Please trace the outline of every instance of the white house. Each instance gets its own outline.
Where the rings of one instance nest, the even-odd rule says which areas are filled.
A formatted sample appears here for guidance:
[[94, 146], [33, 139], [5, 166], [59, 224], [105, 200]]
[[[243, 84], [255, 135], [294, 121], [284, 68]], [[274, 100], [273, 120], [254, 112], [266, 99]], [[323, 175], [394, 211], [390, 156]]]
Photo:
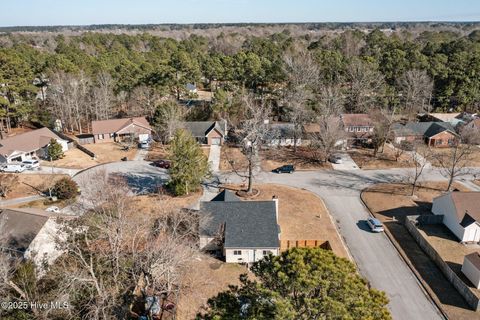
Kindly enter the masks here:
[[52, 131], [45, 127], [43, 128], [31, 131], [13, 136], [0, 140], [0, 162], [19, 162], [36, 157], [43, 157], [46, 151], [45, 149], [50, 143], [52, 139], [56, 140], [62, 147], [63, 152], [68, 150], [68, 141], [62, 139]]
[[64, 239], [57, 220], [58, 215], [34, 208], [22, 208], [20, 209], [4, 209], [0, 210], [0, 233], [4, 239], [5, 243], [4, 245], [5, 249], [14, 255], [32, 260], [35, 264], [41, 274], [45, 264], [50, 265], [63, 253], [56, 246], [57, 239]]
[[461, 271], [472, 283], [477, 289], [480, 289], [480, 252], [474, 252], [470, 254], [465, 256]]
[[476, 243], [480, 242], [480, 192], [458, 192], [457, 191], [447, 193], [438, 197], [433, 200], [432, 212], [437, 215], [444, 215], [443, 223], [463, 243]]
[[273, 199], [269, 201], [242, 201], [232, 193], [230, 191], [224, 190], [213, 199], [207, 202], [201, 202], [200, 212], [206, 216], [202, 221], [200, 227], [200, 248], [207, 251], [219, 251], [224, 255], [226, 263], [252, 263], [261, 260], [268, 254], [279, 255], [279, 247], [280, 231], [278, 223], [278, 199]]

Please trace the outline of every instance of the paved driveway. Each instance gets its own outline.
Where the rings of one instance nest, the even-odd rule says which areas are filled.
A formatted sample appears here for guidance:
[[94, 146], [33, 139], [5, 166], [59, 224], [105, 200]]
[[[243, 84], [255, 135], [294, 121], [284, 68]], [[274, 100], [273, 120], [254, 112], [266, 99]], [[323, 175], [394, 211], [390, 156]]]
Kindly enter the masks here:
[[342, 163], [340, 164], [336, 164], [332, 163], [332, 166], [334, 170], [358, 170], [360, 169], [353, 159], [351, 158], [349, 154], [345, 153], [343, 154], [338, 154], [340, 155], [342, 159]]
[[[264, 183], [277, 183], [306, 189], [322, 197], [350, 251], [358, 267], [360, 273], [368, 279], [373, 287], [385, 291], [390, 299], [389, 307], [394, 318], [407, 320], [444, 319], [441, 314], [425, 293], [415, 277], [399, 255], [395, 248], [384, 234], [376, 234], [369, 232], [364, 221], [369, 217], [369, 213], [363, 205], [359, 197], [361, 190], [372, 184], [400, 180], [404, 177], [406, 170], [400, 169], [395, 170], [355, 171], [336, 171], [296, 172], [290, 175], [282, 175], [270, 173], [261, 173], [258, 180]], [[430, 180], [440, 180], [443, 178], [436, 172], [428, 172], [425, 177]], [[235, 181], [235, 175], [228, 175], [230, 180]], [[288, 201], [288, 199], [279, 199], [279, 201]]]

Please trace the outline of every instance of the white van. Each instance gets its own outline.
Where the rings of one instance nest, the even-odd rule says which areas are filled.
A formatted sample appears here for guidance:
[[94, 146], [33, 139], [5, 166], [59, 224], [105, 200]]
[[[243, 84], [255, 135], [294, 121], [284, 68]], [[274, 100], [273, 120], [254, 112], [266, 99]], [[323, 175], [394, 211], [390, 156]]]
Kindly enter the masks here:
[[40, 164], [38, 160], [34, 159], [30, 159], [28, 160], [24, 160], [22, 163], [25, 165], [26, 169], [32, 170], [40, 167]]
[[25, 171], [26, 168], [24, 164], [22, 163], [8, 163], [3, 165], [2, 165], [0, 169], [1, 172], [19, 173]]

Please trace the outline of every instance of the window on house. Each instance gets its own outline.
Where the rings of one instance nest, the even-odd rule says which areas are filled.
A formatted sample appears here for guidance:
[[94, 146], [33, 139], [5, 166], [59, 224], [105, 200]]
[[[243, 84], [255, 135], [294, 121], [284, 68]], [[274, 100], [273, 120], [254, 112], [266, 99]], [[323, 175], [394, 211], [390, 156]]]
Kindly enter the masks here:
[[439, 140], [435, 140], [435, 144], [437, 145], [441, 145], [443, 142], [443, 140], [441, 139], [437, 139]]
[[98, 137], [99, 140], [103, 140], [104, 138], [104, 134], [99, 134]]
[[270, 252], [267, 250], [263, 250], [262, 254], [265, 256], [269, 254]]
[[235, 255], [242, 255], [242, 251], [240, 250], [234, 250], [233, 253]]

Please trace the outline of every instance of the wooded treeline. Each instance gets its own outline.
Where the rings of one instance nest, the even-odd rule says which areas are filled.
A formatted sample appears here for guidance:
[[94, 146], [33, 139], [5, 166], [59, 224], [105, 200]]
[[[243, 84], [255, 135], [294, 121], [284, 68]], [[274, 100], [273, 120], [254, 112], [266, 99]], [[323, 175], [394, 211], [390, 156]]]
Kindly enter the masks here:
[[50, 126], [55, 119], [61, 119], [65, 130], [86, 131], [90, 120], [110, 118], [119, 115], [153, 115], [157, 104], [168, 98], [187, 99], [189, 94], [185, 87], [187, 83], [194, 83], [217, 92], [212, 114], [235, 113], [234, 105], [228, 97], [242, 89], [246, 89], [274, 102], [274, 110], [279, 117], [285, 116], [282, 107], [286, 101], [292, 101], [292, 65], [288, 66], [289, 56], [299, 63], [293, 64], [301, 74], [302, 63], [314, 65], [317, 74], [316, 81], [307, 85], [314, 95], [300, 100], [308, 102], [314, 110], [319, 101], [336, 99], [341, 107], [350, 112], [362, 112], [374, 105], [404, 108], [404, 112], [462, 110], [477, 112], [479, 108], [480, 92], [480, 31], [473, 31], [466, 36], [450, 31], [426, 31], [415, 37], [406, 31], [388, 34], [377, 29], [369, 33], [351, 30], [313, 40], [308, 34], [301, 37], [293, 36], [287, 31], [266, 36], [241, 38], [234, 34], [224, 34], [211, 38], [194, 35], [180, 41], [169, 38], [162, 38], [146, 33], [135, 35], [100, 33], [85, 33], [79, 36], [45, 36], [40, 43], [38, 36], [12, 34], [0, 36], [0, 114], [7, 128], [28, 121], [35, 121]]

